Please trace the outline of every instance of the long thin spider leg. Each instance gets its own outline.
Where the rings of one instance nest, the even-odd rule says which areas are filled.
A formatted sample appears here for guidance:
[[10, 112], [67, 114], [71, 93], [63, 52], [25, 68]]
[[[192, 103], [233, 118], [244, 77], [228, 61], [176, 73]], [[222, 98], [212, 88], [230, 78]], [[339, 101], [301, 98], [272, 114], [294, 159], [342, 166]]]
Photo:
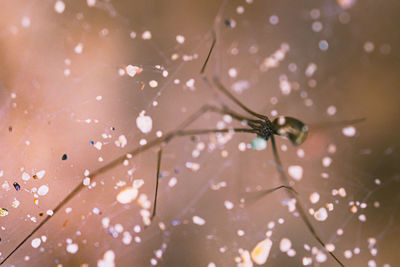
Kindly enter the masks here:
[[155, 192], [152, 215], [151, 216], [150, 221], [152, 221], [156, 214], [156, 208], [157, 202], [158, 190], [160, 174], [160, 170], [162, 154], [162, 150], [161, 147], [158, 153], [157, 162], [156, 183], [155, 190]]
[[[268, 117], [255, 112], [246, 106], [232, 94], [224, 87], [217, 76], [213, 76], [213, 81], [215, 84], [217, 89], [222, 93], [229, 98], [240, 107], [248, 113], [263, 120], [267, 120], [269, 118]], [[216, 36], [215, 31], [212, 32], [213, 40], [213, 41], [209, 51], [206, 59], [201, 69], [200, 73], [203, 77], [203, 78], [210, 87], [212, 85], [209, 83], [207, 78], [204, 73], [205, 69], [213, 51], [216, 43]]]
[[[320, 244], [324, 249], [326, 249], [326, 245], [319, 236], [316, 232], [315, 228], [312, 225], [306, 214], [306, 213], [301, 203], [301, 201], [295, 193], [291, 191], [287, 191], [290, 197], [295, 199], [296, 201], [296, 208], [300, 215], [302, 219], [313, 236]], [[288, 186], [289, 184], [288, 180], [285, 173], [284, 172], [280, 158], [276, 147], [275, 138], [272, 134], [271, 139], [271, 140], [274, 158], [276, 162], [277, 166], [277, 169], [280, 175], [282, 183]], [[333, 252], [327, 250], [327, 251], [331, 256], [340, 266], [344, 266], [344, 264], [337, 258]]]
[[246, 203], [253, 203], [257, 201], [265, 196], [278, 190], [283, 189], [294, 192], [296, 194], [298, 194], [296, 190], [295, 192], [295, 189], [289, 186], [283, 185], [281, 185], [279, 186], [265, 190], [253, 192], [247, 192], [245, 193], [245, 197], [248, 199], [250, 199], [250, 201], [246, 201]]
[[257, 113], [249, 108], [245, 105], [239, 100], [230, 92], [229, 92], [221, 82], [218, 77], [214, 76], [213, 79], [214, 84], [215, 84], [217, 89], [229, 98], [240, 107], [245, 111], [250, 114], [254, 116], [263, 120], [267, 120], [268, 118], [267, 116]]
[[259, 124], [263, 122], [261, 120], [257, 120], [250, 118], [244, 116], [237, 113], [225, 106], [223, 108], [219, 108], [215, 106], [211, 106], [210, 109], [211, 110], [218, 113], [223, 114], [229, 115], [235, 119], [241, 121], [245, 121]]
[[200, 73], [203, 74], [204, 72], [211, 55], [216, 43], [216, 35], [214, 30], [212, 30], [212, 37], [213, 39], [210, 50], [209, 51], [206, 59], [201, 69]]

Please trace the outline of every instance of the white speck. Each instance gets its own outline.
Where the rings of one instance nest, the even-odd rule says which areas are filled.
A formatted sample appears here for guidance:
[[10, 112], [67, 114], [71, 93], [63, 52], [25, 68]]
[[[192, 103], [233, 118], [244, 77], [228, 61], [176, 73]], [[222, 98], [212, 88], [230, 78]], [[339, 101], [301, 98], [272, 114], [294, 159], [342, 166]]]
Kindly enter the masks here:
[[140, 138], [139, 144], [142, 146], [147, 144], [147, 140], [143, 138], [141, 140]]
[[126, 204], [130, 203], [135, 200], [138, 194], [138, 192], [137, 188], [131, 187], [127, 187], [119, 192], [116, 199], [117, 199], [118, 202], [122, 204]]
[[109, 250], [105, 252], [102, 259], [99, 259], [97, 262], [97, 267], [114, 267], [115, 265], [115, 253], [111, 250]]
[[228, 71], [229, 76], [232, 78], [238, 77], [237, 76], [238, 72], [237, 71], [235, 68], [230, 68]]
[[346, 259], [350, 259], [351, 258], [353, 254], [351, 250], [346, 250], [345, 252], [344, 250], [344, 255]]
[[332, 158], [328, 157], [324, 157], [322, 160], [322, 163], [324, 167], [328, 167], [330, 166], [332, 162]]
[[293, 165], [288, 167], [288, 172], [290, 176], [294, 179], [298, 181], [302, 179], [303, 175], [303, 168], [301, 166], [295, 165]]
[[304, 266], [312, 265], [311, 264], [312, 262], [312, 258], [308, 257], [303, 257], [302, 262]]
[[138, 189], [142, 187], [144, 184], [144, 180], [142, 179], [135, 179], [132, 184], [134, 188]]
[[43, 185], [39, 187], [38, 192], [37, 190], [38, 195], [43, 196], [47, 194], [49, 190], [49, 187], [47, 185]]
[[94, 144], [94, 147], [99, 150], [101, 150], [102, 146], [102, 143], [98, 141]]
[[294, 257], [296, 255], [296, 251], [294, 249], [290, 249], [287, 253], [288, 256], [290, 257]]
[[123, 230], [123, 226], [120, 224], [116, 224], [114, 227], [115, 231], [118, 233], [122, 233]]
[[[240, 264], [239, 262], [238, 267], [253, 267], [253, 264], [251, 260], [250, 254], [248, 250], [243, 250], [240, 255], [241, 259]], [[220, 250], [222, 253], [221, 249]], [[225, 252], [224, 250], [223, 252]]]
[[12, 201], [12, 206], [13, 208], [17, 208], [20, 204], [20, 200], [19, 202], [18, 200], [14, 198], [13, 203]]
[[173, 177], [169, 180], [168, 185], [168, 186], [172, 188], [173, 187], [177, 184], [177, 178], [175, 177]]
[[353, 126], [350, 126], [346, 127], [342, 129], [342, 133], [346, 136], [350, 137], [355, 136], [356, 132], [356, 128]]
[[325, 248], [328, 250], [326, 251], [333, 252], [335, 250], [335, 246], [333, 244], [329, 243], [325, 245]]
[[266, 238], [266, 239], [260, 242], [255, 246], [251, 252], [251, 257], [254, 262], [259, 265], [264, 265], [267, 260], [270, 253], [271, 248], [273, 243], [272, 242], [269, 238]]
[[186, 167], [195, 172], [199, 170], [200, 168], [200, 164], [193, 162], [186, 162], [185, 165]]
[[246, 233], [242, 230], [240, 228], [237, 232], [237, 235], [241, 237], [242, 236]]
[[145, 40], [149, 40], [153, 37], [152, 36], [151, 32], [147, 30], [148, 31], [144, 31], [142, 34], [142, 39]]
[[283, 252], [287, 252], [291, 249], [292, 245], [292, 244], [291, 240], [287, 239], [288, 238], [283, 238], [282, 240], [281, 238], [280, 245], [280, 250]]
[[326, 262], [327, 258], [327, 255], [321, 251], [320, 250], [316, 253], [318, 254], [315, 256], [317, 262], [321, 263]]
[[225, 208], [229, 210], [233, 209], [234, 205], [231, 201], [225, 200], [224, 202]]
[[314, 216], [316, 220], [320, 221], [324, 221], [328, 218], [328, 214], [326, 208], [322, 207], [314, 213]]
[[131, 243], [132, 239], [132, 237], [130, 233], [126, 231], [123, 234], [122, 242], [126, 245], [129, 245]]
[[355, 4], [356, 0], [337, 0], [338, 5], [343, 9], [347, 9], [351, 7]]
[[275, 222], [274, 221], [270, 221], [268, 224], [268, 228], [271, 229], [273, 229], [275, 226]]
[[139, 129], [142, 133], [149, 133], [152, 129], [152, 118], [149, 116], [145, 115], [145, 111], [142, 111], [139, 115], [136, 120], [136, 124]]
[[54, 8], [56, 12], [61, 14], [62, 13], [64, 12], [65, 8], [65, 3], [63, 1], [59, 0], [57, 1], [56, 2]]
[[189, 89], [194, 90], [195, 90], [195, 85], [194, 87], [195, 81], [194, 79], [190, 79], [186, 82], [186, 85]]
[[176, 36], [176, 40], [179, 44], [183, 44], [185, 40], [185, 37], [181, 35], [178, 35]]
[[245, 10], [243, 6], [239, 6], [236, 8], [236, 12], [239, 14], [243, 14]]
[[279, 23], [279, 17], [275, 15], [272, 15], [269, 19], [270, 24], [275, 25]]
[[21, 21], [21, 23], [22, 27], [26, 28], [30, 26], [31, 22], [29, 17], [25, 16], [24, 16]]
[[130, 37], [131, 39], [135, 39], [137, 35], [136, 32], [132, 31], [131, 33], [130, 31]]
[[75, 254], [78, 250], [79, 248], [77, 244], [73, 244], [72, 242], [72, 244], [68, 244], [66, 248], [67, 252], [72, 253], [70, 254]]
[[79, 43], [75, 46], [74, 51], [75, 53], [80, 54], [83, 52], [83, 44], [81, 43]]
[[335, 115], [337, 110], [335, 106], [332, 105], [328, 107], [327, 110], [327, 114], [331, 116]]
[[98, 214], [96, 215], [100, 214], [100, 212], [99, 208], [95, 207], [95, 209], [94, 207], [92, 211], [94, 214]]
[[368, 267], [376, 267], [377, 266], [375, 261], [373, 260], [369, 260], [368, 263]]
[[41, 243], [41, 239], [40, 238], [36, 238], [31, 241], [31, 245], [33, 248], [37, 248], [39, 247]]
[[125, 136], [123, 135], [121, 135], [117, 138], [119, 139], [115, 141], [115, 145], [118, 147], [121, 147], [122, 148], [126, 146], [127, 144], [127, 140]]
[[317, 69], [317, 65], [314, 63], [309, 63], [309, 64], [306, 69], [305, 74], [308, 77], [314, 76], [313, 75]]
[[156, 88], [158, 86], [158, 82], [154, 80], [152, 80], [149, 82], [149, 86], [152, 88]]
[[258, 137], [254, 139], [253, 139], [251, 143], [253, 149], [257, 150], [258, 151], [265, 150], [267, 146], [267, 142], [264, 138]]
[[133, 77], [137, 74], [141, 72], [142, 69], [136, 66], [130, 65], [128, 65], [125, 69], [127, 74], [131, 77]]
[[316, 203], [319, 201], [320, 197], [319, 193], [315, 192], [314, 191], [311, 195], [310, 193], [310, 198], [309, 198], [311, 203], [315, 204]]
[[296, 152], [298, 157], [300, 158], [304, 158], [305, 154], [304, 150], [302, 149], [298, 149]]
[[287, 203], [288, 208], [289, 212], [294, 212], [296, 209], [296, 199], [290, 199]]
[[27, 181], [31, 178], [29, 174], [25, 172], [22, 174], [22, 180]]
[[198, 216], [193, 216], [192, 219], [193, 223], [199, 225], [204, 225], [206, 222], [204, 219]]
[[312, 30], [315, 32], [319, 32], [323, 29], [323, 25], [320, 21], [316, 21], [312, 23]]
[[325, 40], [321, 40], [319, 43], [319, 48], [323, 51], [329, 50], [328, 49], [329, 45], [327, 41]]
[[287, 95], [289, 95], [291, 93], [292, 87], [291, 83], [288, 80], [286, 75], [281, 75], [279, 79], [280, 81], [280, 87], [282, 94]]
[[338, 194], [342, 197], [346, 197], [347, 194], [345, 189], [343, 188], [341, 188], [338, 190]]
[[87, 0], [87, 4], [90, 8], [91, 7], [95, 6], [96, 2], [96, 0]]
[[358, 217], [358, 218], [361, 222], [365, 222], [366, 220], [366, 216], [364, 214], [360, 214]]
[[102, 220], [102, 224], [103, 228], [108, 228], [110, 222], [110, 218], [106, 217], [105, 216]]
[[237, 81], [231, 85], [231, 89], [237, 93], [239, 94], [243, 92], [245, 90], [249, 88], [250, 88], [250, 83], [246, 80], [241, 80]]
[[38, 172], [37, 171], [36, 175], [38, 179], [42, 179], [45, 174], [45, 170], [42, 170]]
[[83, 180], [83, 185], [88, 186], [90, 183], [91, 179], [89, 177], [85, 177]]

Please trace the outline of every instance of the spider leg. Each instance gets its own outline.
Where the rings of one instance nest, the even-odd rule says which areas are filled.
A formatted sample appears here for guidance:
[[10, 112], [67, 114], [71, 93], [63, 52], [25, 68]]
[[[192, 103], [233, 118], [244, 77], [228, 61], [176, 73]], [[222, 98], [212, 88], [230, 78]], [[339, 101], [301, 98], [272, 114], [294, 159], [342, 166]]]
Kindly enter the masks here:
[[[216, 87], [219, 91], [230, 99], [245, 111], [250, 114], [260, 119], [264, 120], [268, 120], [268, 117], [255, 112], [249, 108], [245, 105], [231, 93], [224, 87], [219, 78], [215, 75], [213, 78], [213, 82], [216, 86]], [[208, 86], [212, 87], [210, 82], [209, 82], [207, 77], [204, 73], [205, 69], [210, 58], [213, 50], [214, 50], [216, 42], [216, 35], [214, 30], [213, 29], [212, 34], [213, 40], [209, 51], [206, 59], [201, 69], [200, 73], [203, 77], [203, 79], [206, 83]]]
[[216, 34], [214, 30], [212, 30], [212, 35], [213, 39], [210, 50], [209, 51], [206, 59], [201, 69], [200, 73], [203, 74], [207, 65], [208, 62], [211, 56], [211, 55], [216, 43]]
[[157, 203], [158, 189], [160, 174], [160, 169], [162, 154], [162, 150], [161, 147], [158, 153], [157, 162], [157, 163], [156, 182], [155, 191], [152, 214], [150, 218], [150, 221], [152, 221], [156, 214], [156, 207]]
[[[301, 201], [296, 194], [292, 191], [287, 191], [288, 195], [296, 200], [296, 208], [300, 215], [300, 216], [313, 236], [324, 249], [326, 249], [326, 245], [322, 240], [311, 223], [311, 222], [308, 218]], [[289, 184], [288, 180], [285, 173], [284, 172], [280, 158], [276, 147], [275, 138], [272, 134], [271, 138], [271, 142], [273, 151], [274, 158], [276, 162], [277, 166], [277, 169], [280, 175], [282, 183], [286, 186], [290, 185]], [[340, 266], [344, 266], [344, 265], [336, 256], [333, 252], [327, 250], [327, 251], [331, 256]]]
[[[283, 185], [281, 185], [279, 186], [265, 190], [258, 191], [254, 192], [246, 192], [245, 195], [248, 200], [245, 202], [251, 204], [259, 200], [265, 196], [278, 190], [282, 189], [286, 190], [291, 191], [296, 194], [298, 194], [296, 190], [295, 192], [295, 189], [289, 186]], [[251, 201], [248, 201], [249, 200]]]
[[213, 76], [213, 81], [217, 89], [229, 98], [241, 108], [248, 113], [260, 119], [264, 120], [268, 120], [268, 117], [264, 115], [257, 113], [249, 108], [245, 105], [230, 92], [228, 91], [217, 76]]

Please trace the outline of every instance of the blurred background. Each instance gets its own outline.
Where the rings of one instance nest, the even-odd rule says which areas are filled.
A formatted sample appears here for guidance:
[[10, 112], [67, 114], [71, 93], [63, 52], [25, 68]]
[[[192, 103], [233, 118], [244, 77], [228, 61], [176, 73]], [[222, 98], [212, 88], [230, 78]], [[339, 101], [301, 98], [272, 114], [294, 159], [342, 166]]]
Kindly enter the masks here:
[[[283, 138], [277, 137], [278, 148], [284, 169], [322, 239], [346, 266], [397, 266], [400, 231], [399, 204], [399, 98], [400, 36], [398, 32], [400, 6], [398, 1], [347, 0], [301, 1], [244, 0], [238, 1], [131, 1], [89, 0], [71, 1], [3, 0], [0, 13], [0, 186], [0, 257], [1, 261], [48, 216], [53, 216], [3, 264], [9, 266], [232, 266], [257, 266], [255, 259], [246, 259], [246, 254], [267, 237], [273, 244], [264, 266], [339, 266], [313, 238], [296, 211], [290, 211], [291, 201], [285, 192], [277, 191], [255, 201], [254, 192], [281, 185], [270, 146], [259, 152], [252, 148], [253, 134], [228, 134], [179, 137], [168, 143], [163, 152], [156, 219], [148, 228], [144, 227], [154, 195], [158, 145], [132, 157], [132, 151], [178, 127], [185, 119], [205, 104], [225, 105], [247, 116], [242, 110], [202, 79], [200, 72], [216, 32], [217, 43], [205, 72], [208, 78], [219, 77], [225, 86], [251, 109], [274, 118], [279, 115], [296, 117], [309, 125], [309, 137], [303, 145], [295, 147]], [[207, 113], [188, 127], [194, 129], [243, 127], [240, 123], [219, 114]], [[57, 205], [77, 186], [80, 190], [69, 202], [54, 211]], [[118, 157], [123, 158], [106, 170], [92, 174]], [[363, 122], [354, 124], [342, 122], [365, 117]]]

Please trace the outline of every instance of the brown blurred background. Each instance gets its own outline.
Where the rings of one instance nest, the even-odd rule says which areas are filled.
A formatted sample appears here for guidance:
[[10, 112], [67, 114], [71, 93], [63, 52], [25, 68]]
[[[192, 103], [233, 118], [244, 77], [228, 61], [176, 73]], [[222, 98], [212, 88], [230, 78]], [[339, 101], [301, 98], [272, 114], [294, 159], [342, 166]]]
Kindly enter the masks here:
[[[335, 245], [335, 253], [346, 266], [397, 266], [399, 241], [399, 126], [399, 98], [400, 36], [398, 32], [400, 8], [398, 1], [347, 0], [301, 1], [115, 1], [108, 0], [68, 1], [1, 1], [0, 30], [0, 145], [2, 149], [0, 156], [0, 208], [8, 209], [8, 215], [0, 218], [0, 260], [4, 258], [69, 192], [82, 182], [85, 170], [93, 171], [138, 146], [141, 139], [150, 140], [173, 129], [204, 104], [227, 105], [242, 113], [235, 105], [204, 82], [199, 73], [212, 41], [212, 28], [217, 31], [217, 44], [206, 71], [208, 78], [217, 75], [234, 94], [253, 110], [274, 117], [278, 114], [296, 117], [310, 125], [310, 136], [302, 146], [295, 148], [286, 140], [277, 138], [285, 171], [292, 165], [303, 166], [302, 181], [291, 180], [307, 208], [318, 209], [331, 202], [334, 208], [323, 223], [309, 217], [324, 241]], [[269, 222], [275, 222], [271, 238], [273, 245], [266, 266], [302, 266], [304, 256], [312, 259], [311, 266], [337, 266], [329, 256], [323, 263], [316, 259], [316, 250], [324, 251], [313, 238], [301, 220], [289, 213], [285, 204], [289, 200], [284, 192], [276, 192], [252, 203], [244, 192], [270, 188], [281, 184], [268, 146], [266, 151], [238, 150], [241, 143], [250, 144], [255, 135], [237, 134], [227, 144], [218, 144], [214, 135], [173, 139], [165, 149], [162, 163], [157, 216], [153, 224], [144, 230], [138, 202], [122, 205], [116, 201], [117, 193], [137, 179], [146, 181], [140, 191], [152, 199], [156, 175], [157, 147], [128, 160], [127, 166], [120, 164], [96, 177], [96, 185], [83, 190], [54, 216], [5, 263], [11, 266], [86, 266], [96, 266], [106, 251], [113, 250], [116, 266], [214, 266], [234, 266], [242, 250], [250, 250], [265, 237]], [[206, 114], [190, 127], [200, 129], [212, 129], [225, 120], [217, 114]], [[265, 59], [281, 49], [282, 44], [290, 47], [277, 65], [264, 72], [259, 68]], [[136, 127], [136, 118], [143, 109], [153, 119], [153, 130], [145, 135]], [[334, 122], [364, 118], [364, 122], [353, 125], [357, 129], [355, 136], [349, 137], [342, 134], [343, 125]], [[297, 255], [290, 257], [279, 250], [279, 243], [282, 238], [289, 238]], [[124, 71], [128, 65], [139, 66], [144, 70], [132, 77]], [[50, 190], [45, 196], [35, 196], [35, 189], [47, 184]], [[126, 148], [117, 147], [114, 143], [123, 134], [128, 140]], [[310, 203], [309, 195], [317, 191], [321, 197], [317, 204]], [[187, 162], [199, 163], [200, 169], [194, 172], [185, 166]], [[306, 69], [312, 62], [318, 67], [312, 75], [306, 75]], [[192, 216], [199, 216], [207, 222], [201, 226], [193, 223]], [[31, 240], [45, 236], [38, 248], [32, 248]], [[69, 243], [78, 244], [79, 250], [72, 254], [67, 249]], [[206, 148], [193, 158], [193, 151], [203, 142]], [[332, 194], [333, 189], [345, 188], [345, 197]], [[247, 87], [241, 92], [234, 91], [239, 81]], [[321, 163], [326, 156], [333, 160], [327, 168]], [[42, 179], [32, 178], [41, 169], [46, 172]], [[292, 88], [287, 96], [280, 90], [287, 84]], [[225, 123], [225, 127], [240, 127], [240, 123]], [[178, 181], [175, 187], [168, 186], [174, 176]], [[223, 204], [229, 200], [234, 206], [229, 210]], [[111, 221], [109, 227], [102, 227], [106, 217]], [[179, 34], [185, 37], [183, 44], [176, 41]], [[101, 151], [90, 144], [102, 142]], [[13, 182], [18, 182], [22, 190], [15, 191]], [[151, 33], [149, 41], [141, 35], [147, 31]], [[24, 173], [30, 174], [28, 182], [22, 179]], [[304, 243], [315, 249], [307, 252]], [[149, 85], [152, 80], [157, 81], [157, 87]], [[63, 154], [69, 155], [67, 160], [61, 160]], [[164, 222], [165, 231], [157, 225]], [[358, 210], [351, 212], [353, 204]]]

